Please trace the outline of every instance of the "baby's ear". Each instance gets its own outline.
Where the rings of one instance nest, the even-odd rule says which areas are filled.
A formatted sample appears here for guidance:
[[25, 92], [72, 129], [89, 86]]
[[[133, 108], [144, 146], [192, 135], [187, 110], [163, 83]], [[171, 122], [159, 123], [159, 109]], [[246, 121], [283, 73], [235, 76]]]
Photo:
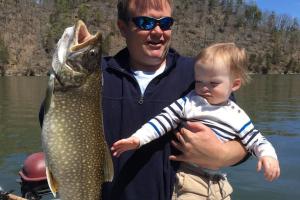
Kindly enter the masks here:
[[242, 83], [240, 78], [237, 78], [233, 80], [232, 89], [233, 92], [238, 90], [241, 86], [241, 82]]

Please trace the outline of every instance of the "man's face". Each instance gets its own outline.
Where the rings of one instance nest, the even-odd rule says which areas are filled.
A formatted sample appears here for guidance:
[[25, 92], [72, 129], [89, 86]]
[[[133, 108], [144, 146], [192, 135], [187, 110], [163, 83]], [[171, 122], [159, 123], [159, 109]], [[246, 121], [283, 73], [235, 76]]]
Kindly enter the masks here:
[[[123, 21], [119, 21], [119, 27], [123, 36], [126, 40], [127, 45], [130, 53], [130, 64], [135, 68], [142, 70], [147, 70], [151, 71], [157, 69], [165, 60], [165, 55], [168, 50], [171, 36], [171, 30], [163, 30], [157, 25], [154, 29], [150, 30], [142, 30], [137, 27], [130, 19], [127, 25]], [[170, 5], [165, 1], [160, 9], [154, 8], [149, 7], [144, 9], [137, 8], [135, 1], [133, 0], [130, 4], [130, 9], [131, 17], [143, 16], [147, 16], [159, 19], [163, 17], [171, 17], [171, 9]]]

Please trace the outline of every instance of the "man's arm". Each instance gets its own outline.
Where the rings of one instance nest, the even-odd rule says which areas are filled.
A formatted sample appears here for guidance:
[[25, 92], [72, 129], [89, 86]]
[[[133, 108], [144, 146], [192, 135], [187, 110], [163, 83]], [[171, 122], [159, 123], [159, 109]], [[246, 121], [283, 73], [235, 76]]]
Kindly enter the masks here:
[[186, 128], [182, 128], [176, 134], [178, 142], [172, 141], [173, 146], [183, 153], [179, 155], [171, 155], [170, 160], [189, 162], [197, 164], [202, 167], [212, 169], [217, 169], [223, 167], [230, 166], [235, 164], [242, 160], [247, 154], [247, 152], [240, 142], [236, 141], [231, 141], [223, 143], [218, 139], [210, 128], [198, 122], [187, 122]]

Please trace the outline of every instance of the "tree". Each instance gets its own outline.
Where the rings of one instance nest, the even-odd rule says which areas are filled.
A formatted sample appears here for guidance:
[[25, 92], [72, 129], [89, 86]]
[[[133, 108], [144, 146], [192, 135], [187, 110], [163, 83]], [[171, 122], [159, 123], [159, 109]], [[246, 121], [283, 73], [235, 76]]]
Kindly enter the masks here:
[[253, 27], [257, 27], [259, 22], [261, 21], [262, 17], [262, 13], [255, 3], [254, 5], [246, 5], [245, 10], [245, 14], [246, 22]]
[[276, 16], [275, 12], [272, 11], [270, 15], [268, 16], [267, 21], [266, 27], [273, 32], [277, 30], [276, 25]]
[[208, 3], [208, 10], [210, 14], [214, 12], [212, 11], [215, 10], [218, 4], [218, 1], [216, 0], [209, 0]]
[[2, 38], [1, 36], [0, 38], [0, 65], [3, 65], [8, 63], [9, 59], [9, 52], [7, 47], [3, 39]]

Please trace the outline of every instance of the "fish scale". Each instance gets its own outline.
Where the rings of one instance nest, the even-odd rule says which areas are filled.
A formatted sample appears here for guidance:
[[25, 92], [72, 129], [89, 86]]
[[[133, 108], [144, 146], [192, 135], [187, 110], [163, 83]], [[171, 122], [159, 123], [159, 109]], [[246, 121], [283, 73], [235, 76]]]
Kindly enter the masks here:
[[[59, 47], [67, 47], [71, 50], [55, 52], [65, 52], [63, 63], [59, 63], [59, 60], [55, 60], [52, 72], [52, 80], [50, 75], [46, 98], [46, 112], [44, 119], [42, 133], [42, 143], [46, 158], [47, 174], [47, 179], [52, 192], [58, 191], [60, 200], [101, 200], [101, 186], [104, 181], [111, 181], [113, 174], [113, 169], [111, 157], [104, 136], [103, 131], [101, 107], [102, 103], [100, 98], [102, 86], [100, 66], [98, 61], [101, 59], [101, 52], [95, 57], [88, 58], [89, 51], [98, 50], [101, 42], [97, 35], [93, 37], [85, 43], [86, 45], [78, 44], [77, 39], [80, 30], [86, 28], [83, 22], [79, 21], [74, 28], [75, 34], [71, 34], [70, 37], [76, 37], [73, 40], [64, 35]], [[72, 62], [69, 57], [73, 54], [76, 62]], [[83, 47], [77, 47], [74, 53], [71, 48], [80, 45]], [[76, 64], [81, 59], [82, 63], [78, 66], [71, 66]], [[84, 51], [78, 52], [81, 49], [85, 47]], [[58, 58], [58, 54], [53, 57]]]

